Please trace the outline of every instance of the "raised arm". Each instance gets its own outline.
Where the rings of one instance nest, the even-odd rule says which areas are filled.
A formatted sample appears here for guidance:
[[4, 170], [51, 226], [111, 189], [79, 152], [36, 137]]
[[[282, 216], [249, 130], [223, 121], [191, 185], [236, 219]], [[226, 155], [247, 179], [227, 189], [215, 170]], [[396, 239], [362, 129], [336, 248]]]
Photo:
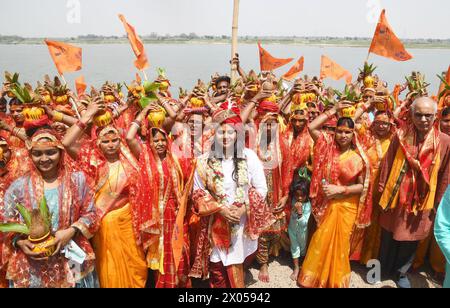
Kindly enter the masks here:
[[282, 99], [280, 102], [280, 109], [283, 114], [289, 114], [290, 112], [290, 103], [292, 99], [292, 96], [294, 92], [294, 88], [292, 88]]
[[237, 70], [240, 76], [245, 80], [247, 77], [245, 72], [240, 65], [239, 54], [235, 54], [235, 56], [230, 62], [230, 64], [235, 65], [236, 65]]
[[349, 106], [348, 104], [343, 104], [339, 102], [331, 109], [320, 115], [312, 122], [310, 124], [308, 128], [311, 136], [314, 141], [316, 142], [319, 138], [321, 134], [320, 130], [323, 125], [330, 117], [335, 116], [338, 112], [340, 110]]
[[261, 89], [247, 104], [245, 108], [241, 111], [241, 119], [243, 123], [247, 123], [248, 120], [253, 110], [259, 103], [261, 101], [266, 98], [270, 97], [273, 94], [270, 92], [265, 92]]
[[373, 97], [371, 97], [368, 101], [364, 103], [359, 107], [357, 109], [353, 118], [354, 122], [355, 122], [365, 113], [370, 109], [373, 107], [374, 103], [378, 102], [382, 102], [386, 99], [385, 98], [377, 96]]
[[158, 110], [159, 106], [155, 103], [151, 103], [140, 112], [136, 118], [130, 125], [129, 129], [126, 136], [126, 141], [129, 148], [132, 153], [136, 159], [139, 159], [142, 151], [142, 148], [136, 136], [140, 128], [148, 113], [152, 110]]
[[62, 143], [71, 157], [75, 159], [77, 158], [80, 150], [76, 145], [77, 141], [82, 137], [87, 127], [91, 124], [93, 120], [95, 115], [99, 112], [104, 111], [106, 107], [99, 96], [95, 101], [88, 105], [87, 109], [79, 121], [78, 121], [68, 129], [62, 141]]
[[71, 126], [77, 123], [78, 119], [74, 117], [67, 115], [64, 114], [51, 108], [51, 107], [47, 105], [43, 105], [42, 107], [45, 111], [48, 116], [54, 121], [56, 122], [60, 122], [66, 125]]
[[2, 120], [0, 120], [0, 130], [4, 130], [10, 132], [11, 134], [12, 135], [20, 139], [25, 142], [29, 141], [28, 140], [28, 136], [27, 136], [24, 128], [12, 127]]

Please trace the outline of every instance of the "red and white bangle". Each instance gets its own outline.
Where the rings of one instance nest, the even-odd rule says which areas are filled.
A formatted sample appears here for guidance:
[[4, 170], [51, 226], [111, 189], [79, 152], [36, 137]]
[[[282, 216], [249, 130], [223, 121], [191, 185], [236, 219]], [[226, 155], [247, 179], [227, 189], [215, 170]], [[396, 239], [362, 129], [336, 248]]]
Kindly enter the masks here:
[[80, 120], [79, 119], [76, 123], [76, 124], [81, 130], [85, 130], [87, 127], [87, 125]]

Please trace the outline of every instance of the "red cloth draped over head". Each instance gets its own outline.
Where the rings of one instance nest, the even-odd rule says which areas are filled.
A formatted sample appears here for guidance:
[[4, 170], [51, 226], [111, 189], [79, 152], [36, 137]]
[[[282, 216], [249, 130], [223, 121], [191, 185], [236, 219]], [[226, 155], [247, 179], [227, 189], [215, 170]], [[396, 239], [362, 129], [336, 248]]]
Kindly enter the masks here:
[[336, 127], [337, 125], [337, 118], [334, 116], [330, 118], [323, 124], [323, 126], [332, 127]]
[[240, 110], [238, 106], [236, 104], [229, 101], [226, 101], [226, 102], [222, 104], [220, 108], [213, 114], [213, 121], [219, 124], [231, 124], [233, 125], [242, 124], [242, 120], [240, 116]]
[[[160, 198], [163, 198], [167, 193], [166, 189], [169, 184], [179, 201], [181, 199], [183, 175], [177, 158], [171, 154], [172, 141], [164, 130], [159, 128], [151, 128], [148, 135], [148, 141], [142, 145], [141, 155], [139, 159], [139, 173], [138, 178], [131, 188], [132, 208], [132, 212], [133, 218], [136, 224], [134, 229], [137, 242], [146, 250], [151, 246], [158, 243], [161, 232], [161, 224], [159, 208]], [[163, 170], [163, 163], [156, 152], [153, 142], [151, 131], [155, 130], [160, 132], [166, 137], [167, 143], [167, 152], [165, 162], [170, 176], [166, 179]], [[165, 180], [167, 181], [164, 185]]]
[[278, 113], [279, 111], [279, 107], [276, 103], [269, 101], [264, 101], [260, 103], [257, 109], [257, 111], [260, 116], [262, 116], [268, 113]]
[[27, 121], [25, 121], [23, 125], [24, 129], [27, 131], [31, 129], [45, 126], [49, 125], [50, 127], [51, 123], [47, 115], [43, 115], [39, 120]]

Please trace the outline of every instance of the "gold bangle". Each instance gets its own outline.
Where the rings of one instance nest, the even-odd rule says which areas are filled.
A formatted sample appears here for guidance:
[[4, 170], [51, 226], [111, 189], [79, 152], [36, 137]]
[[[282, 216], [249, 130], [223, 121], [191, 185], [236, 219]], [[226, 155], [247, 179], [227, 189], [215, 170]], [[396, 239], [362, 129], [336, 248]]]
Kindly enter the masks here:
[[12, 134], [13, 136], [18, 137], [18, 135], [20, 132], [20, 128], [14, 127], [12, 130]]
[[54, 120], [52, 121], [58, 122], [62, 122], [64, 116], [61, 112], [55, 111], [54, 111], [52, 119]]

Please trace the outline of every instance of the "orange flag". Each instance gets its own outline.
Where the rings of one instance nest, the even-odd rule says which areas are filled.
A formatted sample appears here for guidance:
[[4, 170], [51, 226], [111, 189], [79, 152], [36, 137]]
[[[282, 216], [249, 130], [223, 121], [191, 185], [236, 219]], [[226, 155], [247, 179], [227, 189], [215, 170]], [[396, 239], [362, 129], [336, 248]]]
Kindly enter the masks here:
[[134, 27], [130, 25], [122, 14], [119, 14], [119, 18], [122, 22], [124, 26], [128, 36], [129, 41], [137, 59], [134, 63], [136, 68], [139, 70], [144, 70], [150, 66], [145, 52], [144, 45], [142, 41], [137, 34]]
[[385, 16], [385, 10], [383, 9], [369, 50], [369, 53], [372, 53], [398, 61], [406, 61], [411, 59], [412, 55], [407, 52], [403, 44], [394, 33]]
[[260, 56], [260, 65], [261, 71], [270, 71], [285, 65], [293, 60], [293, 58], [285, 59], [279, 59], [275, 58], [271, 55], [264, 49], [262, 47], [260, 43], [258, 41], [258, 45]]
[[342, 78], [345, 78], [347, 83], [348, 84], [352, 82], [352, 74], [348, 71], [343, 68], [338, 64], [325, 55], [322, 55], [321, 62], [320, 78], [323, 79], [329, 77], [335, 80], [338, 80]]
[[87, 83], [86, 85], [84, 77], [82, 74], [80, 77], [76, 78], [75, 83], [75, 85], [78, 97], [79, 97], [84, 94], [87, 87]]
[[194, 162], [193, 168], [185, 187], [181, 197], [180, 204], [172, 236], [172, 244], [173, 256], [175, 264], [175, 271], [177, 271], [179, 266], [180, 261], [182, 257], [182, 253], [184, 245], [184, 223], [187, 209], [187, 205], [190, 194], [193, 187], [194, 181], [194, 176], [196, 168], [196, 162]]
[[[439, 98], [441, 94], [445, 89], [445, 85], [442, 81], [440, 84], [439, 90], [437, 96], [437, 98]], [[447, 84], [450, 84], [450, 66], [449, 66], [445, 77], [444, 77]], [[444, 106], [444, 102], [445, 98], [443, 97], [442, 96], [438, 102], [438, 107], [440, 111]]]
[[302, 72], [304, 68], [304, 57], [302, 56], [290, 70], [282, 76], [282, 78], [288, 81], [290, 81], [297, 77], [298, 76], [300, 72]]
[[62, 75], [66, 72], [72, 72], [76, 71], [81, 70], [82, 66], [82, 49], [78, 47], [68, 44], [60, 42], [45, 40], [45, 42], [47, 45], [51, 56], [55, 64], [60, 75]]

